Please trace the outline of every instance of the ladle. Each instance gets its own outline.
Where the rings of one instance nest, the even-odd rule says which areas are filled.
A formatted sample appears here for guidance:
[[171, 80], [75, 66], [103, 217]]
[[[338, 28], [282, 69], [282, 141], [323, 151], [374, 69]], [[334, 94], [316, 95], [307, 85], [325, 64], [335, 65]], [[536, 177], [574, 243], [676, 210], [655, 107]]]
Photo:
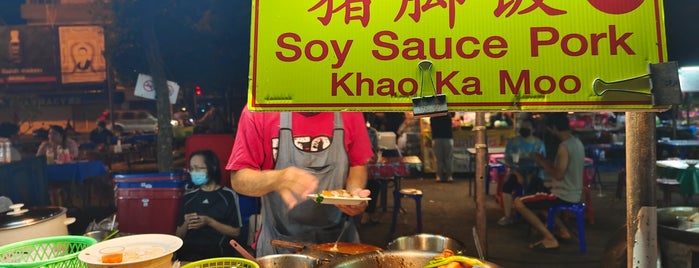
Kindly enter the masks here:
[[339, 241], [342, 237], [345, 231], [349, 225], [349, 221], [346, 219], [345, 219], [340, 235], [339, 235], [334, 244], [335, 245], [328, 250], [333, 251], [338, 251], [338, 243]]
[[230, 245], [237, 251], [245, 258], [257, 264], [262, 268], [263, 268], [257, 261], [255, 257], [253, 256], [243, 247], [235, 240], [233, 239], [230, 240]]

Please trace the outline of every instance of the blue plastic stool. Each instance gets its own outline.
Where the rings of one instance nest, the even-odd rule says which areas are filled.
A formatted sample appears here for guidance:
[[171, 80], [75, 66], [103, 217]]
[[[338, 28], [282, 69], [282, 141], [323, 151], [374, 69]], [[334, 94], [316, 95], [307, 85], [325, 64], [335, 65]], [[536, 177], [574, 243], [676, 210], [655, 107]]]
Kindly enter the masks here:
[[560, 205], [554, 206], [548, 209], [547, 226], [549, 231], [553, 232], [554, 226], [554, 221], [556, 216], [559, 211], [570, 211], [575, 213], [578, 232], [578, 237], [580, 249], [580, 253], [586, 253], [585, 227], [584, 219], [585, 207], [585, 203], [578, 203], [576, 204], [564, 205]]
[[422, 191], [417, 189], [402, 189], [398, 191], [394, 191], [394, 209], [392, 215], [392, 220], [391, 224], [390, 233], [393, 233], [395, 230], [397, 219], [398, 214], [402, 208], [401, 207], [401, 199], [404, 197], [408, 197], [414, 199], [416, 203], [417, 234], [418, 233], [422, 233], [422, 222], [421, 207]]

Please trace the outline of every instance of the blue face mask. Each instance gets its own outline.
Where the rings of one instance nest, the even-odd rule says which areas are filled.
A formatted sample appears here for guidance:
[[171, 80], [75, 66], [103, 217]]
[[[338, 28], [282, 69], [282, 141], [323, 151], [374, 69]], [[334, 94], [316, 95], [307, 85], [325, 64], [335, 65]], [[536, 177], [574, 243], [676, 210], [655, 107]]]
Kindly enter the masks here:
[[198, 186], [201, 186], [207, 183], [208, 181], [207, 175], [206, 172], [190, 172], [191, 179], [194, 184]]

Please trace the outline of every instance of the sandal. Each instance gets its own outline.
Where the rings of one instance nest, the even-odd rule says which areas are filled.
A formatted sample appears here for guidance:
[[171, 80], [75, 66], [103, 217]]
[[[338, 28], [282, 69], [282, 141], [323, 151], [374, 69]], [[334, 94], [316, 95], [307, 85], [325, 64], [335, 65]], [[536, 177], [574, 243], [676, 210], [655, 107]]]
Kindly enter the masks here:
[[554, 250], [559, 248], [559, 246], [557, 242], [556, 245], [545, 245], [544, 240], [540, 240], [540, 241], [533, 243], [528, 246], [530, 248], [538, 251], [543, 250]]

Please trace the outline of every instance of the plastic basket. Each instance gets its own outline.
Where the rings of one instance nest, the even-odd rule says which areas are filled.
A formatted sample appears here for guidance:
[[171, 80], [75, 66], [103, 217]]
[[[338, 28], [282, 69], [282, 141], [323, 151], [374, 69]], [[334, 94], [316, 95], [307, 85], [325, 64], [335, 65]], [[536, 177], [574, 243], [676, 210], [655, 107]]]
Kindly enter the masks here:
[[84, 236], [69, 236], [57, 236], [38, 238], [10, 244], [0, 247], [0, 268], [31, 267], [62, 268], [86, 267], [88, 266], [78, 259], [79, 253], [84, 249], [98, 242], [95, 239]]
[[213, 258], [201, 260], [189, 263], [180, 267], [183, 268], [228, 268], [232, 267], [247, 268], [259, 268], [258, 264], [247, 259], [242, 258], [228, 257], [223, 257], [219, 258]]

